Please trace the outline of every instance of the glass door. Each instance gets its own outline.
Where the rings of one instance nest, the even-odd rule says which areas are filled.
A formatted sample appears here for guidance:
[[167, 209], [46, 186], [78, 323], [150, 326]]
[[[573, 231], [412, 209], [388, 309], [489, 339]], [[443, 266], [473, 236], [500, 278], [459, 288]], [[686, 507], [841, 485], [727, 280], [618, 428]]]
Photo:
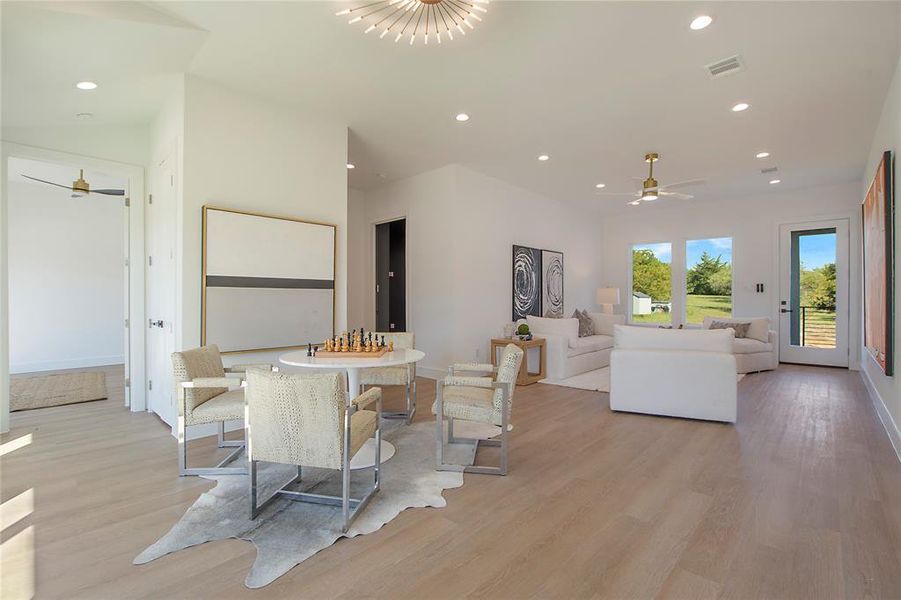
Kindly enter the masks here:
[[780, 360], [784, 362], [817, 365], [848, 367], [849, 346], [848, 333], [848, 220], [836, 220], [782, 225], [780, 229], [780, 343]]

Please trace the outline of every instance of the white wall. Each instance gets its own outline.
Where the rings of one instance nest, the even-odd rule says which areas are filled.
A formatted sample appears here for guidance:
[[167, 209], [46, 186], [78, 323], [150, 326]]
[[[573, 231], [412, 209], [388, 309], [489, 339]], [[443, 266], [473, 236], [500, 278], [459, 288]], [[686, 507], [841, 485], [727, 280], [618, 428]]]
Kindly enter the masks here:
[[121, 125], [97, 123], [89, 121], [79, 121], [66, 126], [38, 127], [2, 127], [2, 141], [15, 143], [88, 157], [98, 158], [136, 165], [146, 165], [149, 157], [148, 152], [149, 128], [145, 125]]
[[[603, 225], [603, 281], [621, 289], [623, 298], [628, 298], [628, 293], [631, 245], [639, 243], [674, 242], [674, 262], [685, 258], [675, 250], [684, 240], [723, 237], [733, 237], [733, 314], [740, 317], [767, 316], [777, 325], [778, 279], [777, 266], [779, 242], [777, 224], [844, 216], [850, 218], [850, 315], [851, 365], [856, 367], [858, 350], [860, 302], [856, 290], [860, 289], [859, 218], [859, 184], [853, 183], [779, 192], [723, 202], [683, 202], [670, 207], [640, 207], [631, 212], [605, 219]], [[755, 292], [755, 283], [765, 283], [765, 293], [759, 294]], [[681, 304], [674, 297], [674, 311], [680, 315]], [[626, 306], [619, 306], [616, 312], [626, 312]]]
[[[386, 185], [366, 193], [364, 201], [351, 204], [351, 212], [365, 211], [362, 230], [367, 239], [363, 254], [354, 256], [351, 262], [364, 265], [366, 275], [353, 285], [363, 288], [362, 299], [355, 297], [354, 302], [364, 302], [364, 307], [353, 306], [351, 313], [363, 312], [367, 329], [374, 326], [373, 224], [406, 216], [409, 302], [408, 329], [416, 333], [417, 347], [427, 353], [419, 372], [432, 376], [440, 375], [452, 361], [487, 360], [489, 338], [499, 336], [512, 314], [512, 244], [518, 244], [563, 251], [565, 268], [565, 309], [569, 314], [576, 307], [595, 307], [593, 296], [600, 282], [600, 259], [599, 218], [460, 166], [451, 165]], [[356, 223], [360, 216], [352, 214], [351, 221]]]
[[860, 338], [862, 371], [871, 391], [878, 395], [877, 408], [896, 449], [901, 457], [901, 434], [899, 430], [901, 418], [901, 360], [897, 357], [901, 349], [901, 292], [901, 271], [898, 267], [901, 250], [901, 189], [897, 179], [899, 172], [897, 168], [899, 161], [898, 154], [901, 149], [901, 59], [899, 59], [868, 156], [862, 184], [857, 190], [858, 202], [864, 197], [884, 151], [889, 150], [893, 151], [895, 158], [895, 178], [894, 182], [895, 200], [895, 283], [894, 296], [895, 300], [894, 327], [895, 358], [894, 377], [887, 377], [863, 347], [862, 335]]
[[[347, 129], [345, 124], [319, 117], [291, 106], [272, 102], [232, 90], [205, 79], [188, 75], [184, 83], [184, 133], [182, 167], [183, 187], [179, 223], [181, 278], [180, 319], [177, 325], [177, 344], [182, 348], [198, 346], [200, 341], [201, 269], [201, 207], [206, 204], [336, 224], [338, 229], [336, 285], [336, 325], [339, 330], [346, 327], [347, 303]], [[253, 359], [277, 360], [278, 352], [255, 355]], [[230, 361], [245, 361], [249, 356], [231, 355]]]
[[12, 373], [116, 364], [124, 360], [125, 216], [121, 199], [93, 196], [73, 199], [63, 190], [48, 186], [13, 181], [8, 184], [9, 260], [10, 369]]
[[347, 271], [348, 275], [347, 286], [347, 325], [352, 329], [370, 325], [366, 316], [367, 266], [362, 258], [368, 255], [368, 244], [371, 243], [366, 222], [366, 196], [363, 191], [348, 187], [348, 258]]

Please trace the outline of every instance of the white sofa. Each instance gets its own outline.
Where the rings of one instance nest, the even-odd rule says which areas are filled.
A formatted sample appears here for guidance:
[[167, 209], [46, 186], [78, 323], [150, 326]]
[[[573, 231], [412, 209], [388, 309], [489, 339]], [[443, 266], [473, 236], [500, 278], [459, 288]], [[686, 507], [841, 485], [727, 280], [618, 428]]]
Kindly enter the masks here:
[[616, 324], [625, 324], [625, 316], [600, 313], [589, 313], [595, 328], [596, 335], [579, 338], [578, 333], [579, 329], [578, 318], [548, 318], [528, 316], [526, 320], [529, 327], [534, 336], [544, 338], [546, 342], [547, 361], [546, 366], [548, 379], [563, 379], [610, 365], [610, 354], [614, 344], [613, 329]]
[[736, 360], [733, 354], [734, 333], [732, 329], [708, 330], [673, 330], [622, 326], [615, 326], [615, 346], [611, 355], [610, 406], [612, 410], [735, 423], [737, 410], [737, 393]]
[[713, 321], [717, 321], [733, 323], [751, 323], [750, 327], [745, 338], [738, 338], [734, 339], [733, 352], [736, 358], [737, 368], [737, 373], [749, 373], [776, 369], [779, 361], [778, 356], [779, 346], [777, 333], [770, 329], [770, 319], [765, 317], [753, 318], [720, 318], [704, 317], [703, 328], [708, 330]]

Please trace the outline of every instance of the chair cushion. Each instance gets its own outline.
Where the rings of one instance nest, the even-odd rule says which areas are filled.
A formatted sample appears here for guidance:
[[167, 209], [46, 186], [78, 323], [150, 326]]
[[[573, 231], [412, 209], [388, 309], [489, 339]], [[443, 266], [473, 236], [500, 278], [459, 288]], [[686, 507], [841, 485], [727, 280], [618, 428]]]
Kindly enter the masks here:
[[375, 433], [377, 416], [376, 412], [367, 410], [358, 410], [351, 417], [351, 431], [350, 456], [353, 457], [366, 441], [372, 437]]
[[571, 340], [579, 338], [579, 320], [574, 318], [547, 318], [537, 317], [529, 315], [526, 320], [532, 334], [551, 335], [559, 335], [570, 339]]
[[738, 338], [734, 340], [733, 351], [734, 354], [747, 354], [759, 352], [771, 352], [774, 346], [770, 343], [766, 343], [750, 338]]
[[406, 365], [400, 365], [402, 366], [361, 369], [360, 380], [363, 385], [406, 385], [410, 380], [410, 371]]
[[[489, 388], [462, 386], [446, 386], [443, 393], [444, 413], [446, 417], [458, 418], [465, 420], [500, 425], [500, 414], [495, 415], [493, 398], [494, 390]], [[433, 414], [437, 414], [437, 401], [432, 408]]]
[[245, 415], [244, 389], [235, 389], [218, 395], [204, 402], [190, 411], [186, 418], [186, 425], [194, 425], [215, 422], [243, 419]]

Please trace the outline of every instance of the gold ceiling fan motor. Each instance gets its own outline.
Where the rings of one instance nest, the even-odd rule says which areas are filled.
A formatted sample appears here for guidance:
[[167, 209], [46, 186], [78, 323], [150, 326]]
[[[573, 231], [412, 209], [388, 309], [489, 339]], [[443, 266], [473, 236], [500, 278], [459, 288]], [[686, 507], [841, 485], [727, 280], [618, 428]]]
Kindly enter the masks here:
[[653, 176], [653, 165], [659, 158], [658, 153], [653, 152], [646, 154], [645, 159], [649, 164], [649, 177], [643, 181], [643, 187], [641, 196], [641, 200], [646, 201], [658, 200], [658, 182]]

